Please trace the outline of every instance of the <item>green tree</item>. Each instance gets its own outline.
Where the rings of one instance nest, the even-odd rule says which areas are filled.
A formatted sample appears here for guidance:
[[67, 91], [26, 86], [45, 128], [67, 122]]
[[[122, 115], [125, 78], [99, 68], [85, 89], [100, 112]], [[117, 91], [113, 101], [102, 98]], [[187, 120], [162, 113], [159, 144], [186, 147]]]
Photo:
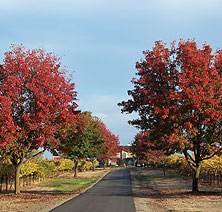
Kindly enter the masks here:
[[77, 177], [78, 169], [78, 164], [81, 159], [83, 159], [90, 158], [90, 159], [93, 163], [94, 164], [96, 158], [98, 158], [100, 154], [103, 142], [101, 136], [99, 132], [99, 123], [97, 118], [92, 116], [91, 112], [83, 112], [78, 115], [74, 121], [69, 123], [63, 131], [64, 135], [66, 136], [60, 136], [61, 145], [59, 149], [59, 153], [65, 158], [71, 159], [74, 163], [74, 177]]

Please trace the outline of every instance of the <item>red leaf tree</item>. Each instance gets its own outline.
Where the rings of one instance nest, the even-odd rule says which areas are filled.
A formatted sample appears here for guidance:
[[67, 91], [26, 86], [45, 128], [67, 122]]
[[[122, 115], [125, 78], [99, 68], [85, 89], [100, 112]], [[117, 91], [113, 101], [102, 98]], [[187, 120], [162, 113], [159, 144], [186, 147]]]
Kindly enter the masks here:
[[68, 119], [75, 118], [73, 111], [77, 106], [75, 103], [76, 93], [74, 90], [74, 85], [65, 76], [65, 71], [60, 69], [60, 65], [59, 58], [51, 53], [46, 53], [41, 49], [27, 50], [22, 46], [12, 46], [12, 50], [5, 53], [4, 63], [1, 67], [0, 101], [0, 154], [4, 157], [9, 157], [15, 168], [15, 193], [20, 193], [19, 184], [19, 175], [21, 166], [25, 158], [33, 150], [42, 147], [45, 149], [55, 148], [59, 146], [59, 142], [54, 138], [59, 129]]
[[135, 85], [133, 90], [127, 92], [132, 97], [130, 100], [119, 103], [122, 107], [122, 112], [138, 112], [139, 116], [138, 120], [132, 120], [130, 123], [143, 130], [147, 130], [151, 132], [150, 139], [158, 149], [168, 150], [168, 153], [183, 152], [190, 166], [193, 170], [193, 191], [198, 191], [198, 180], [202, 161], [208, 159], [221, 152], [222, 138], [222, 51], [218, 50], [213, 54], [210, 45], [204, 44], [202, 49], [199, 48], [194, 40], [185, 41], [181, 40], [176, 47], [175, 41], [169, 49], [160, 41], [156, 42], [155, 47], [150, 51], [144, 51], [145, 59], [136, 63], [138, 78], [131, 81]]
[[165, 151], [161, 149], [157, 149], [155, 143], [151, 142], [150, 139], [150, 134], [152, 134], [148, 131], [144, 132], [140, 132], [136, 135], [133, 144], [132, 142], [132, 147], [131, 149], [132, 153], [136, 156], [138, 161], [143, 160], [147, 161], [150, 160], [152, 161], [154, 168], [156, 163], [161, 164], [163, 168], [163, 172], [165, 176], [165, 160], [167, 156], [164, 154], [166, 153]]
[[144, 160], [151, 159], [157, 161], [162, 160], [165, 156], [165, 151], [156, 149], [156, 148], [155, 144], [150, 141], [150, 134], [147, 130], [147, 132], [141, 132], [136, 135], [133, 143], [132, 144], [132, 150], [133, 154], [135, 154], [138, 159], [146, 159]]
[[104, 166], [105, 169], [106, 162], [110, 159], [115, 160], [117, 153], [120, 152], [119, 140], [118, 136], [114, 135], [110, 130], [108, 130], [103, 122], [100, 122], [100, 134], [102, 135], [104, 142], [104, 147], [101, 155], [100, 158], [103, 162]]

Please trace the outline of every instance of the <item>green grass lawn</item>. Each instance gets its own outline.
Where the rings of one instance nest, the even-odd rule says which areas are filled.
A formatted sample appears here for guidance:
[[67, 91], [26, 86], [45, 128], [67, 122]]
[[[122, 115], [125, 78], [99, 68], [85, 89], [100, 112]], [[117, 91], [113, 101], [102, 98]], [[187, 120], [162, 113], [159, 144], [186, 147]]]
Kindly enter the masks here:
[[45, 182], [40, 186], [45, 187], [53, 188], [56, 192], [74, 192], [87, 187], [91, 184], [95, 182], [96, 180], [96, 178], [77, 178], [75, 179], [57, 179], [49, 180]]

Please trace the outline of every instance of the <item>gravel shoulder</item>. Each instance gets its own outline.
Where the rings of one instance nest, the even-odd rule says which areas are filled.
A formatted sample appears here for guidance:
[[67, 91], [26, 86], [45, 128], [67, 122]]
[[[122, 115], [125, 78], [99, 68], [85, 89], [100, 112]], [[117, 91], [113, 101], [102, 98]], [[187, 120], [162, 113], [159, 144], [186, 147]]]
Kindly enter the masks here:
[[[80, 190], [76, 192], [63, 193], [59, 193], [49, 189], [48, 187], [39, 186], [41, 183], [30, 186], [29, 187], [21, 188], [21, 195], [16, 195], [11, 192], [4, 193], [0, 193], [0, 211], [3, 212], [47, 212], [51, 210], [61, 204], [81, 194], [94, 185], [108, 173], [109, 173], [111, 169], [105, 169], [107, 170], [99, 169], [101, 170], [91, 171], [79, 172], [78, 177], [81, 178], [95, 178], [98, 180], [93, 184], [85, 189]], [[70, 179], [68, 178], [73, 178], [73, 173], [65, 173], [59, 176], [59, 178]]]
[[134, 201], [136, 208], [136, 212], [203, 212], [222, 212], [222, 188], [215, 188], [208, 186], [200, 185], [200, 193], [191, 193], [191, 180], [179, 177], [174, 171], [168, 170], [165, 177], [164, 177], [161, 169], [135, 168], [131, 170], [131, 175], [132, 185], [134, 196]]

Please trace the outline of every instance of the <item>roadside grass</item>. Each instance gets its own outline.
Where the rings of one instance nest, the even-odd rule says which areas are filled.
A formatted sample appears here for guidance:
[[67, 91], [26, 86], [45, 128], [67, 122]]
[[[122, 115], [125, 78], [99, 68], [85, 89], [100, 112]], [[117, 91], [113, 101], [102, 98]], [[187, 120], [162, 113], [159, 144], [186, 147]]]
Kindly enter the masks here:
[[49, 180], [45, 182], [40, 185], [41, 187], [45, 187], [50, 188], [57, 192], [64, 193], [70, 192], [74, 192], [87, 187], [93, 183], [96, 182], [96, 178], [78, 178], [74, 179], [55, 179]]

